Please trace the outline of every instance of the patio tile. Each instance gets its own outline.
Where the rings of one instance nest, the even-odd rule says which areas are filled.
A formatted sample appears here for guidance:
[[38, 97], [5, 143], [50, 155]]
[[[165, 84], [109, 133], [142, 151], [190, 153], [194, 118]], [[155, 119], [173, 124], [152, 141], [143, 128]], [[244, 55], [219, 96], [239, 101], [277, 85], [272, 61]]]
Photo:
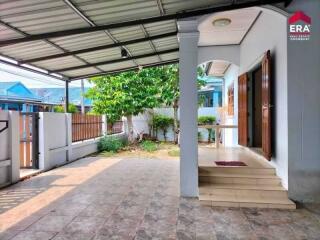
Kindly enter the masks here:
[[35, 223], [30, 226], [27, 230], [30, 231], [43, 231], [60, 232], [65, 226], [71, 222], [74, 217], [72, 216], [62, 216], [48, 215], [46, 216], [45, 216]]
[[92, 217], [77, 217], [63, 229], [64, 232], [73, 233], [96, 233], [97, 231], [102, 225], [105, 221], [105, 219], [104, 218]]
[[56, 232], [52, 232], [36, 231], [25, 231], [21, 232], [10, 240], [49, 240], [53, 238], [57, 233]]
[[[135, 157], [131, 158], [104, 159], [100, 158], [86, 158], [41, 175], [41, 179], [33, 178], [0, 191], [3, 196], [10, 191], [23, 192], [41, 186], [42, 196], [35, 201], [28, 201], [0, 214], [0, 240], [22, 239], [43, 240], [49, 239], [58, 240], [130, 240], [172, 240], [176, 239], [215, 240], [227, 239], [262, 240], [286, 239], [295, 240], [318, 240], [320, 235], [320, 216], [317, 210], [304, 208], [292, 211], [265, 209], [249, 209], [218, 207], [202, 206], [196, 198], [179, 198], [179, 164], [177, 160], [167, 160]], [[59, 184], [67, 186], [76, 186], [53, 201], [55, 194], [61, 194], [61, 188], [51, 188], [52, 179], [56, 179], [59, 175]], [[93, 176], [80, 184], [78, 183], [89, 173]], [[104, 167], [112, 162], [116, 163], [109, 168]]]

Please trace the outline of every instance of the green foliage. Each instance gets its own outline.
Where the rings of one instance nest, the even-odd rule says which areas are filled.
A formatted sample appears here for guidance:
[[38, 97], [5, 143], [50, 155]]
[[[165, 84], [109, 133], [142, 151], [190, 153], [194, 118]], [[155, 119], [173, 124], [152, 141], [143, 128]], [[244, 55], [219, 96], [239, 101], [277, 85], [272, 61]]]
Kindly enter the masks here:
[[161, 93], [159, 87], [160, 79], [163, 75], [161, 68], [145, 68], [140, 71], [130, 71], [112, 75], [108, 75], [92, 78], [89, 81], [94, 84], [94, 87], [88, 90], [86, 97], [87, 97], [93, 100], [93, 110], [95, 113], [106, 114], [109, 121], [115, 121], [124, 116], [136, 115], [146, 110], [146, 109], [160, 106], [161, 101], [160, 100]]
[[147, 140], [144, 141], [140, 143], [140, 147], [145, 151], [152, 152], [157, 150], [158, 148], [157, 144], [155, 142]]
[[198, 118], [198, 124], [201, 125], [205, 125], [209, 124], [208, 125], [212, 124], [216, 122], [216, 118], [213, 116], [201, 116], [199, 117]]
[[98, 147], [98, 151], [118, 152], [120, 150], [125, 146], [125, 142], [118, 138], [110, 136], [108, 137], [107, 136], [100, 138], [100, 139], [97, 146]]
[[173, 125], [174, 121], [174, 119], [170, 117], [163, 115], [154, 115], [153, 118], [152, 122], [153, 128], [157, 131], [159, 129], [161, 129], [163, 131], [163, 135], [166, 142], [166, 134], [169, 127]]
[[[68, 113], [77, 113], [78, 111], [78, 110], [77, 106], [71, 103], [70, 103], [68, 107]], [[54, 106], [54, 112], [60, 113], [64, 113], [65, 112], [64, 107], [63, 105], [58, 105], [60, 106]]]
[[[210, 125], [215, 123], [216, 122], [216, 118], [213, 116], [201, 116], [199, 117], [198, 118], [198, 124], [201, 125]], [[208, 128], [210, 129], [207, 129], [208, 133], [208, 143], [210, 143], [214, 136], [214, 130], [212, 128]]]

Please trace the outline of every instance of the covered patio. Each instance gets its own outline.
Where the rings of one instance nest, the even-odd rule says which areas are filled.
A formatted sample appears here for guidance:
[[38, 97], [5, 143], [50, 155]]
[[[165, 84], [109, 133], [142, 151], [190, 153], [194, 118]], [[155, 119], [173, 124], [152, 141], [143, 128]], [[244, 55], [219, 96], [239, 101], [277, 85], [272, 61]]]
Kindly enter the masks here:
[[154, 239], [201, 239], [205, 240], [226, 239], [317, 239], [320, 234], [320, 220], [319, 209], [315, 208], [309, 210], [305, 208], [293, 211], [288, 210], [224, 208], [202, 206], [196, 198], [179, 198], [179, 159], [158, 159], [132, 155], [130, 156], [117, 156], [105, 158], [101, 156], [84, 158], [70, 164], [39, 175], [14, 185], [8, 188], [0, 190], [0, 240], [7, 240], [90, 240], [133, 239], [137, 240]]

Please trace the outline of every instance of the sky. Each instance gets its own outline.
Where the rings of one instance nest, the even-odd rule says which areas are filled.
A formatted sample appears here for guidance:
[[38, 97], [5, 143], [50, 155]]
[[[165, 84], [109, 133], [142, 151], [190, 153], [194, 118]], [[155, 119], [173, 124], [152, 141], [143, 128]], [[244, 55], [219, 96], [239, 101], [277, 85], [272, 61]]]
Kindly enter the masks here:
[[[9, 65], [2, 63], [0, 63], [0, 82], [22, 82], [26, 87], [31, 88], [37, 88], [62, 87], [62, 89], [65, 85], [64, 82], [51, 77], [21, 69], [20, 68]], [[69, 87], [80, 87], [82, 81], [78, 80], [77, 81], [70, 82]], [[84, 80], [85, 84], [85, 87], [91, 87], [91, 84], [86, 80]]]

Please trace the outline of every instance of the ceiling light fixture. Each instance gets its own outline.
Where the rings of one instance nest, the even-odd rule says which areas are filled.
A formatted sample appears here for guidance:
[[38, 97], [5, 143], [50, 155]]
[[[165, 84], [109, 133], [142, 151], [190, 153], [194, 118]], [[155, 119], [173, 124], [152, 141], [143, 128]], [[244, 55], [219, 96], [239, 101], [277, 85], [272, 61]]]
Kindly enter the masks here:
[[221, 18], [214, 20], [212, 23], [213, 26], [218, 27], [223, 27], [229, 25], [231, 23], [231, 19], [227, 18]]
[[128, 57], [128, 53], [126, 49], [125, 48], [121, 48], [121, 57], [123, 58], [127, 58]]

